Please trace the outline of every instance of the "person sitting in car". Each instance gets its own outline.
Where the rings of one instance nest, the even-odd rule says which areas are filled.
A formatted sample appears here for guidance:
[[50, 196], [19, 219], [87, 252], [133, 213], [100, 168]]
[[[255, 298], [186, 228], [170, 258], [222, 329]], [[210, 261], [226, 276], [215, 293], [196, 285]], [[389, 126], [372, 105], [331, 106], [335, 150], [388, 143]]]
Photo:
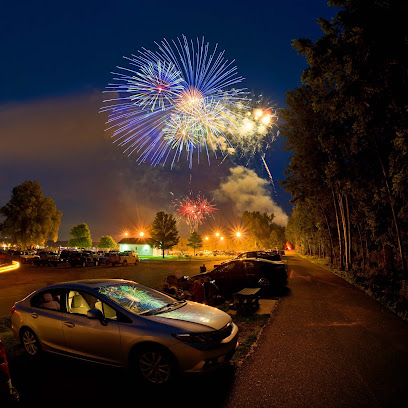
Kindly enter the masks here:
[[43, 300], [41, 304], [41, 307], [48, 309], [51, 309], [60, 310], [60, 303], [56, 300], [54, 300], [53, 296], [49, 292], [43, 294]]

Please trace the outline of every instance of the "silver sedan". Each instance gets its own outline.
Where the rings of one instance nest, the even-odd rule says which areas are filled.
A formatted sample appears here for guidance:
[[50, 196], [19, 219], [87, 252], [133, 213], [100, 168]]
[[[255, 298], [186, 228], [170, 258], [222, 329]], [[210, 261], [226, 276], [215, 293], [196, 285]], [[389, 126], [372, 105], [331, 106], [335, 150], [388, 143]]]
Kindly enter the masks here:
[[11, 322], [14, 335], [20, 342], [30, 357], [37, 357], [43, 352], [52, 352], [90, 361], [128, 368], [142, 379], [151, 384], [163, 384], [169, 382], [182, 372], [199, 372], [206, 371], [228, 362], [237, 348], [238, 329], [228, 314], [216, 308], [194, 302], [176, 299], [153, 289], [128, 280], [113, 279], [99, 280], [95, 279], [50, 285], [34, 292], [13, 306]]

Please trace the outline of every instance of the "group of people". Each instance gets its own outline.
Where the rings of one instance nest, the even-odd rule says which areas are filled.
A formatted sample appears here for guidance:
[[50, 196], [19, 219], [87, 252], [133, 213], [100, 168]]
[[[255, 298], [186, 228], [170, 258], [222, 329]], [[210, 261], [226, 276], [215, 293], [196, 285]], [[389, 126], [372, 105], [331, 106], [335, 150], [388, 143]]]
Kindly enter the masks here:
[[220, 297], [218, 288], [212, 280], [208, 277], [202, 277], [198, 279], [194, 280], [190, 283], [189, 288], [187, 292], [180, 289], [177, 284], [177, 281], [174, 282], [169, 276], [165, 281], [163, 285], [163, 292], [170, 294], [172, 296], [179, 298], [188, 298], [188, 299], [199, 303], [203, 303], [209, 305], [215, 305]]

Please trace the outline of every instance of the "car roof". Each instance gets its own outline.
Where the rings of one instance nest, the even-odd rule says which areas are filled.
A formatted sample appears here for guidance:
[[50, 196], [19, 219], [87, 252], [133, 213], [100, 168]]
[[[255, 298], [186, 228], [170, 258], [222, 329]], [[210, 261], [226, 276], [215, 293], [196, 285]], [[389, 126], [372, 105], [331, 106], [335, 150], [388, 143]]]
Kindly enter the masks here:
[[131, 284], [138, 283], [133, 281], [121, 279], [85, 279], [83, 280], [69, 281], [57, 283], [58, 284], [53, 284], [40, 288], [35, 292], [41, 291], [47, 289], [52, 289], [71, 288], [80, 290], [93, 289], [102, 286], [106, 285], [110, 285], [120, 283], [133, 283]]

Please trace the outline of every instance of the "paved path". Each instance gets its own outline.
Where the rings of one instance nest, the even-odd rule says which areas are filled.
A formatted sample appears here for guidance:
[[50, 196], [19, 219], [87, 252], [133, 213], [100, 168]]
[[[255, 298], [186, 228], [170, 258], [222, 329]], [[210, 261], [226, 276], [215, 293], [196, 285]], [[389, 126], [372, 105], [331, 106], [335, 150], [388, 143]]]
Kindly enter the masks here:
[[373, 299], [329, 272], [310, 263], [299, 256], [293, 255], [289, 257], [290, 285], [291, 293], [280, 301], [275, 316], [265, 328], [255, 351], [236, 372], [235, 379], [230, 387], [228, 396], [221, 406], [230, 408], [265, 407], [293, 408], [306, 407], [317, 408], [388, 407], [408, 407], [408, 325]]

